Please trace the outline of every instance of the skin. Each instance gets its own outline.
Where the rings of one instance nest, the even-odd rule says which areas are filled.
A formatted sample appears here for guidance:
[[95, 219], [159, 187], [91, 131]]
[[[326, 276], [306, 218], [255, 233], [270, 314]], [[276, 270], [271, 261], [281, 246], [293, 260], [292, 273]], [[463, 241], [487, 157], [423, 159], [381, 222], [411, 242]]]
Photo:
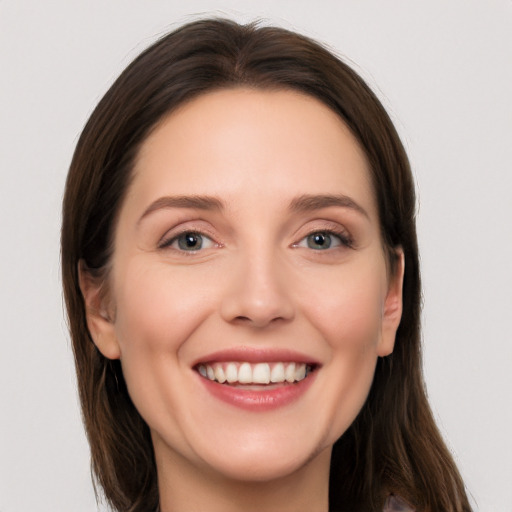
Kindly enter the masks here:
[[[395, 275], [390, 277], [381, 241], [377, 209], [365, 154], [339, 117], [316, 99], [296, 92], [239, 89], [210, 92], [184, 105], [163, 120], [144, 143], [136, 161], [134, 178], [120, 212], [108, 283], [97, 283], [82, 269], [81, 284], [87, 307], [89, 329], [100, 351], [108, 358], [120, 358], [131, 398], [151, 430], [157, 464], [162, 512], [189, 510], [327, 511], [329, 466], [332, 445], [352, 423], [367, 397], [378, 356], [391, 354], [402, 309], [403, 256]], [[307, 391], [291, 404], [267, 411], [248, 411], [211, 397], [193, 366], [213, 351], [240, 347], [295, 350], [319, 363]], [[206, 196], [215, 198], [215, 206], [208, 209], [156, 203], [161, 197]], [[203, 248], [189, 252], [180, 248], [181, 232], [203, 232]], [[290, 207], [306, 195], [349, 197], [350, 201], [339, 204], [309, 201], [309, 208]], [[330, 234], [332, 246], [322, 249], [312, 243], [311, 233]]]

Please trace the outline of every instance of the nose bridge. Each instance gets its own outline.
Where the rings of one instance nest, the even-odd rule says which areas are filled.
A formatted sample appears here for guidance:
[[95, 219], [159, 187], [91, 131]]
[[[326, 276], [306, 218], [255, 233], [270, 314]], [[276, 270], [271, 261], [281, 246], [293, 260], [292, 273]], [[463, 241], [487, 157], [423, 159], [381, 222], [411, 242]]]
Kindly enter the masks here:
[[268, 245], [261, 245], [257, 248], [252, 247], [245, 250], [240, 250], [229, 277], [222, 303], [222, 315], [226, 321], [232, 321], [244, 322], [255, 327], [263, 327], [278, 320], [284, 321], [293, 318], [294, 312], [284, 262], [275, 248]]

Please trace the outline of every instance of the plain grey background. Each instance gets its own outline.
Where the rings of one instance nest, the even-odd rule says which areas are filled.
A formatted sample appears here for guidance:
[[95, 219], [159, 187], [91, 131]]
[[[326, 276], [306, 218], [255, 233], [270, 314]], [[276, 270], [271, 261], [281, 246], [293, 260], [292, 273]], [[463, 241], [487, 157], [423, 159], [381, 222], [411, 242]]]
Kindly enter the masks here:
[[97, 511], [89, 473], [89, 454], [80, 419], [71, 350], [62, 307], [59, 260], [60, 205], [67, 168], [80, 130], [98, 100], [129, 61], [159, 36], [182, 23], [204, 14], [228, 15], [242, 22], [260, 18], [319, 39], [349, 58], [370, 83], [392, 115], [411, 158], [419, 193], [419, 234], [424, 286], [424, 361], [426, 381], [433, 409], [479, 510], [493, 512], [512, 511], [512, 335], [512, 193], [512, 0], [333, 0], [329, 1], [229, 0], [151, 1], [119, 0], [0, 0], [0, 230], [1, 236], [0, 299], [1, 338], [0, 377], [0, 512]]

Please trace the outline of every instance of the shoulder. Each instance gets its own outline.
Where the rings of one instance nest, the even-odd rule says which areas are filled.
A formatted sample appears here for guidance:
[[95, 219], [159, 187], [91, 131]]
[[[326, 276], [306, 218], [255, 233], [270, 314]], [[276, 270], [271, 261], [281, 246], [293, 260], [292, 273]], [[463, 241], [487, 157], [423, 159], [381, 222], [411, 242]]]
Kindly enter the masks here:
[[409, 504], [399, 497], [394, 495], [390, 495], [387, 499], [384, 506], [383, 512], [415, 512], [415, 509], [409, 505]]

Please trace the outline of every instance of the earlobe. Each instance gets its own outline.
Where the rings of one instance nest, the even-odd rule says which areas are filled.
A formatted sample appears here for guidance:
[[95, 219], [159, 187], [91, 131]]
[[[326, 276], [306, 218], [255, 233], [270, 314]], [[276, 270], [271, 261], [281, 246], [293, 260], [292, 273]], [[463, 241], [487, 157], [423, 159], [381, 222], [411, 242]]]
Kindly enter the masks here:
[[381, 357], [387, 356], [393, 352], [396, 335], [401, 319], [403, 306], [403, 300], [402, 295], [405, 265], [404, 253], [401, 247], [396, 249], [397, 258], [395, 271], [390, 280], [384, 306], [382, 324], [382, 331], [377, 354]]
[[79, 284], [85, 305], [87, 325], [91, 336], [94, 343], [101, 353], [109, 359], [119, 359], [121, 355], [120, 348], [115, 332], [114, 322], [107, 306], [107, 300], [104, 291], [104, 284], [103, 279], [93, 276], [82, 259], [78, 265]]

